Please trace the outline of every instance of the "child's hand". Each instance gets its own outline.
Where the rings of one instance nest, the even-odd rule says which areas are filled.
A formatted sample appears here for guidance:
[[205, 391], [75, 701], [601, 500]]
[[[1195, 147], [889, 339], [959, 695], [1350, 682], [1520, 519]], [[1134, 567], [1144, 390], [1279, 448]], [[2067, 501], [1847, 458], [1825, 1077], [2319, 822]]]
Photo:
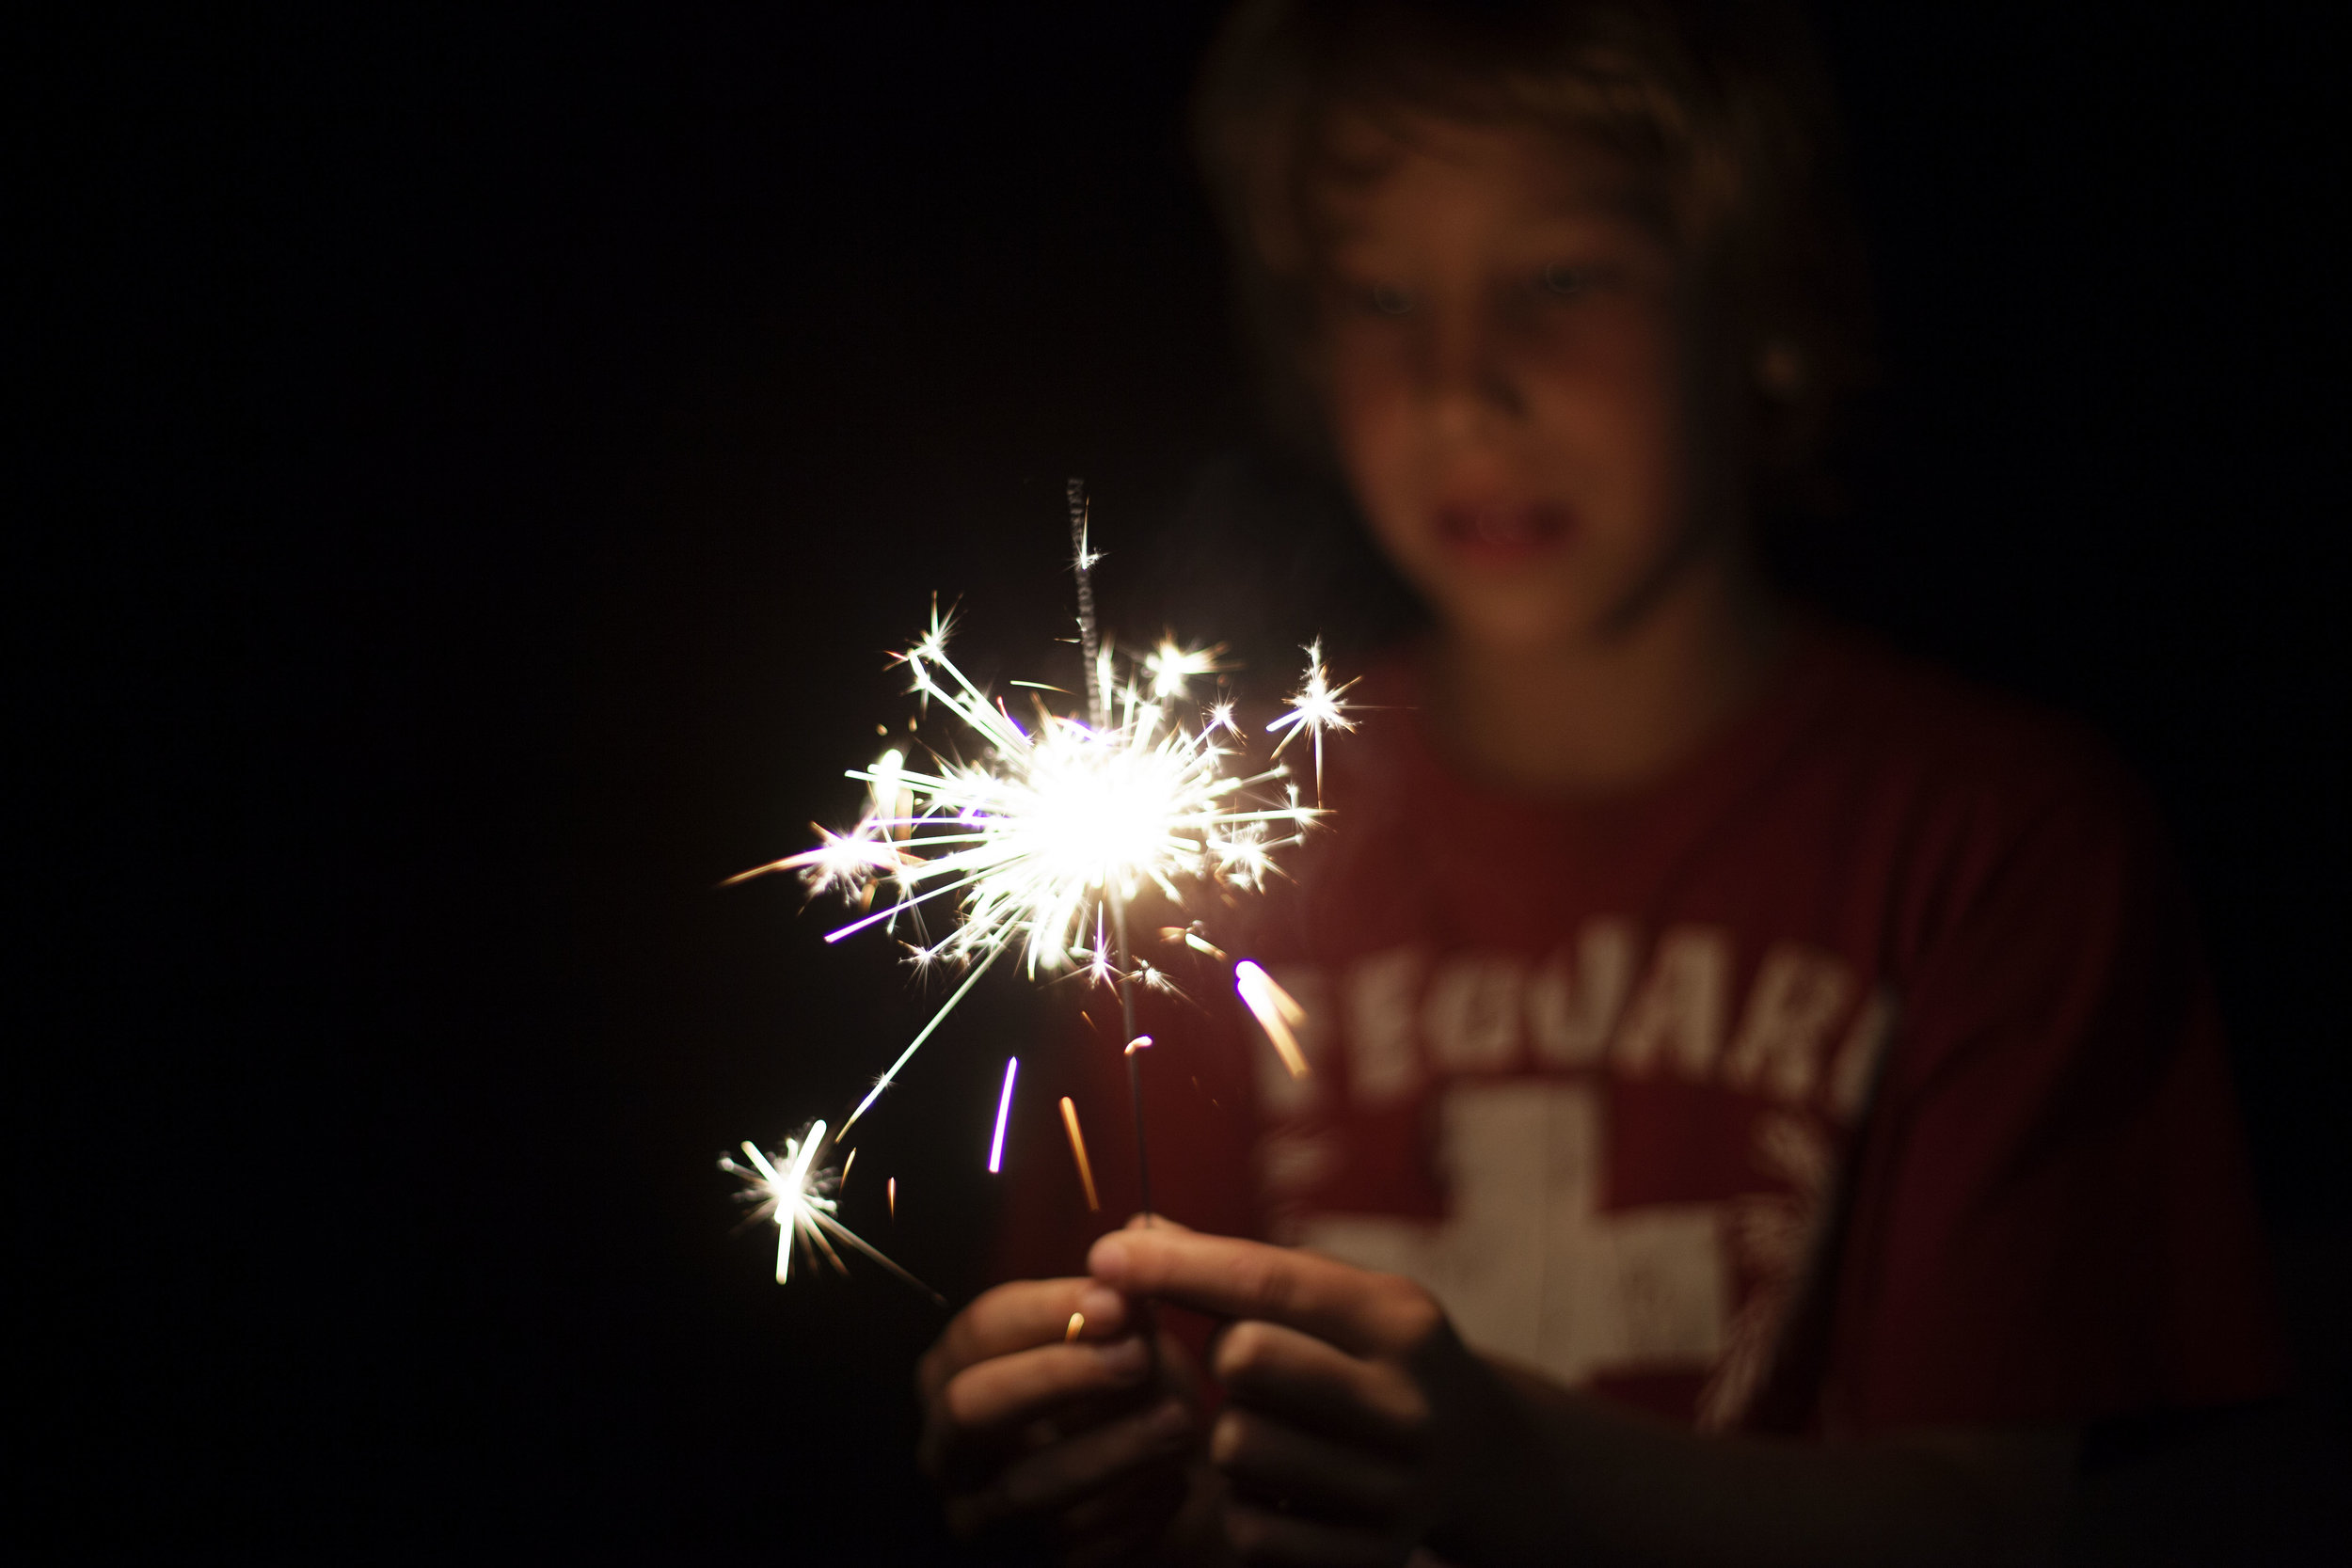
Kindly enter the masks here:
[[1544, 1508], [1538, 1441], [1530, 1420], [1495, 1374], [1463, 1346], [1432, 1296], [1407, 1279], [1356, 1269], [1317, 1255], [1156, 1226], [1103, 1237], [1089, 1261], [1096, 1281], [1135, 1297], [1153, 1296], [1232, 1320], [1212, 1351], [1212, 1368], [1230, 1396], [1210, 1434], [1208, 1456], [1232, 1483], [1225, 1531], [1243, 1562], [1368, 1565], [1402, 1563], [1431, 1527], [1470, 1512], [1486, 1515], [1482, 1534], [1518, 1535], [1518, 1513]]
[[[965, 1539], [1024, 1526], [1050, 1530], [1068, 1562], [1109, 1561], [1157, 1537], [1183, 1500], [1184, 1461], [1194, 1432], [1189, 1379], [1174, 1342], [1161, 1339], [1159, 1386], [1129, 1304], [1120, 1295], [1082, 1277], [1005, 1284], [980, 1296], [957, 1316], [917, 1366], [917, 1388], [926, 1412], [919, 1462], [943, 1491], [949, 1527]], [[1086, 1319], [1075, 1341], [1065, 1341], [1073, 1312]]]

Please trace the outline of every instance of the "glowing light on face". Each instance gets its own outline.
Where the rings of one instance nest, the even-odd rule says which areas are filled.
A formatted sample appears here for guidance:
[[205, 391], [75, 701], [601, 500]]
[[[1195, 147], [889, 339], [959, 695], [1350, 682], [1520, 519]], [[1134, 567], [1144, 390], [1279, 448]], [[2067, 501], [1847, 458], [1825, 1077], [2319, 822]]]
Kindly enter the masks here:
[[[739, 1198], [754, 1205], [748, 1220], [772, 1222], [779, 1231], [775, 1280], [787, 1283], [796, 1246], [812, 1267], [819, 1254], [844, 1275], [847, 1268], [832, 1243], [834, 1239], [860, 1251], [912, 1286], [946, 1306], [945, 1299], [845, 1227], [835, 1216], [837, 1179], [831, 1169], [818, 1167], [814, 1162], [827, 1133], [827, 1124], [818, 1119], [800, 1138], [787, 1137], [783, 1152], [773, 1158], [747, 1140], [740, 1146], [751, 1165], [747, 1167], [723, 1156], [719, 1167], [746, 1182]], [[895, 1179], [892, 1185], [895, 1213]]]

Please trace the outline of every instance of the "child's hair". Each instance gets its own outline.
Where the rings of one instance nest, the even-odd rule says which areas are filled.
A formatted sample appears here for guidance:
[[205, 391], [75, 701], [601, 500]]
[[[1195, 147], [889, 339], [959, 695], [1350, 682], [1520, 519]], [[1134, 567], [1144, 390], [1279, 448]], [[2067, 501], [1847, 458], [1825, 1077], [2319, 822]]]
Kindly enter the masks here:
[[1868, 375], [1868, 316], [1858, 242], [1836, 176], [1836, 137], [1825, 72], [1799, 14], [1784, 4], [1670, 0], [1242, 0], [1210, 55], [1196, 106], [1196, 147], [1230, 242], [1245, 320], [1278, 426], [1312, 440], [1322, 422], [1307, 376], [1315, 232], [1304, 219], [1316, 185], [1340, 172], [1327, 132], [1343, 114], [1396, 123], [1415, 113], [1461, 123], [1531, 126], [1614, 154], [1634, 171], [1672, 240], [1703, 267], [1755, 394], [1750, 466], [1760, 510], [1805, 509], [1822, 499], [1821, 460], [1834, 415]]

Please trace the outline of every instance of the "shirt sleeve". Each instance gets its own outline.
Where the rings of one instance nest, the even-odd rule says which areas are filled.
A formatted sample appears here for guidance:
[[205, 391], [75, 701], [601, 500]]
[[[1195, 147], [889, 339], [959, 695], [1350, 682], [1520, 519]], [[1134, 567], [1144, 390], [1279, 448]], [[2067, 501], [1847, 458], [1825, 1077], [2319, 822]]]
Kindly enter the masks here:
[[2113, 768], [2085, 766], [2020, 813], [1980, 803], [1962, 808], [1935, 898], [1899, 978], [1901, 1016], [1856, 1160], [1822, 1408], [1831, 1427], [1864, 1431], [1941, 1424], [2076, 1422], [2131, 1411], [2225, 1403], [2272, 1394], [2283, 1380], [2264, 1257], [2212, 987], [2152, 808]]

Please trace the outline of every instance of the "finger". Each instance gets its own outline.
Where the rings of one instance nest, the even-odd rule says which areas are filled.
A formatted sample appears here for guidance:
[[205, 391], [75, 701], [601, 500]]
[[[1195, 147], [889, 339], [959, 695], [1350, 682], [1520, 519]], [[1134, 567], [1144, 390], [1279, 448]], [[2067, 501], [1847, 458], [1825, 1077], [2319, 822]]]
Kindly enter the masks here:
[[1178, 1402], [1169, 1400], [1040, 1449], [1007, 1465], [987, 1488], [948, 1499], [948, 1523], [961, 1533], [970, 1534], [1002, 1519], [1042, 1515], [1063, 1510], [1093, 1492], [1110, 1485], [1140, 1466], [1164, 1460], [1181, 1450], [1193, 1430], [1190, 1413]]
[[1019, 1426], [1071, 1402], [1136, 1386], [1143, 1382], [1152, 1365], [1140, 1338], [1130, 1337], [1104, 1344], [1050, 1345], [995, 1357], [964, 1369], [946, 1384], [933, 1408], [943, 1423], [967, 1433]]
[[[1156, 1507], [1147, 1504], [1138, 1505], [1136, 1513], [1103, 1529], [1062, 1540], [1059, 1558], [1061, 1568], [1132, 1568], [1136, 1563], [1159, 1561], [1162, 1556], [1152, 1549], [1165, 1533], [1175, 1507]], [[1168, 1486], [1175, 1503], [1181, 1505], [1181, 1488]]]
[[1190, 1411], [1177, 1400], [1168, 1400], [1026, 1456], [1006, 1468], [997, 1488], [1013, 1510], [1025, 1513], [1062, 1508], [1119, 1480], [1142, 1465], [1166, 1459], [1182, 1450], [1195, 1430]]
[[1442, 1314], [1425, 1291], [1398, 1276], [1370, 1273], [1304, 1251], [1232, 1239], [1154, 1228], [1117, 1231], [1099, 1238], [1089, 1252], [1089, 1272], [1102, 1285], [1129, 1295], [1158, 1297], [1223, 1317], [1266, 1319], [1302, 1330], [1359, 1354], [1397, 1353], [1420, 1342], [1442, 1322]]
[[1416, 1504], [1410, 1471], [1403, 1465], [1372, 1451], [1338, 1443], [1253, 1413], [1229, 1407], [1219, 1415], [1209, 1435], [1208, 1458], [1232, 1481], [1255, 1495], [1285, 1498], [1312, 1514], [1382, 1528], [1406, 1516]]
[[1100, 1340], [1119, 1336], [1127, 1328], [1127, 1304], [1118, 1293], [1084, 1277], [1013, 1282], [988, 1291], [959, 1313], [918, 1364], [917, 1387], [927, 1402], [936, 1397], [941, 1387], [963, 1369], [995, 1356], [1064, 1340], [1073, 1313], [1083, 1315], [1082, 1338]]
[[1230, 1544], [1242, 1563], [1267, 1568], [1397, 1568], [1409, 1555], [1410, 1545], [1375, 1531], [1346, 1526], [1337, 1526], [1270, 1512], [1235, 1500], [1224, 1505], [1224, 1528]]
[[1058, 1513], [1055, 1524], [1067, 1559], [1082, 1558], [1110, 1543], [1134, 1543], [1158, 1534], [1184, 1504], [1187, 1480], [1181, 1444], [1177, 1449], [1141, 1464], [1124, 1475], [1077, 1499]]
[[1221, 1330], [1212, 1347], [1211, 1369], [1232, 1401], [1330, 1435], [1354, 1440], [1369, 1439], [1400, 1450], [1408, 1449], [1429, 1416], [1429, 1404], [1412, 1380], [1392, 1364], [1352, 1356], [1327, 1342], [1280, 1324], [1251, 1319]]

